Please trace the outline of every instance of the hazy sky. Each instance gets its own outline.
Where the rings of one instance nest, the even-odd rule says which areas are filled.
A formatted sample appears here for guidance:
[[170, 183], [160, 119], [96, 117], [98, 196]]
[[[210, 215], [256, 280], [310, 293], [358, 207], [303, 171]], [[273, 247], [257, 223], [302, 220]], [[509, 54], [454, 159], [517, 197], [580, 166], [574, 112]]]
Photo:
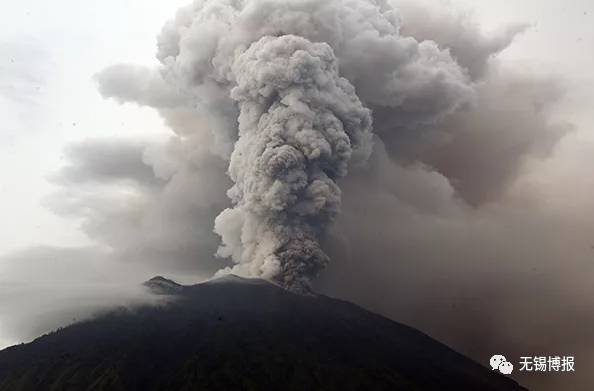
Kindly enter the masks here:
[[[210, 255], [216, 248], [211, 222], [225, 203], [224, 165], [219, 161], [203, 161], [180, 146], [167, 146], [190, 162], [191, 170], [176, 161], [159, 161], [160, 151], [146, 153], [137, 140], [161, 140], [171, 134], [163, 120], [168, 114], [132, 103], [123, 104], [101, 97], [95, 75], [115, 63], [155, 66], [156, 34], [186, 1], [112, 0], [97, 2], [24, 0], [5, 4], [0, 15], [0, 188], [0, 304], [0, 346], [29, 339], [79, 313], [68, 306], [72, 298], [89, 304], [88, 312], [124, 297], [136, 302], [142, 295], [127, 284], [149, 277], [169, 257], [179, 256], [171, 270], [190, 281], [218, 269], [219, 261], [201, 259], [203, 270], [193, 269], [196, 246]], [[514, 1], [454, 0], [446, 4], [474, 16], [460, 21], [473, 20], [487, 35], [515, 22], [529, 25], [499, 57], [487, 77], [486, 102], [493, 105], [471, 118], [455, 118], [443, 127], [458, 128], [488, 118], [485, 128], [497, 135], [495, 160], [484, 150], [489, 167], [477, 167], [478, 178], [460, 178], [472, 182], [469, 189], [457, 180], [456, 147], [442, 155], [421, 157], [437, 171], [393, 162], [386, 158], [396, 148], [386, 136], [386, 149], [378, 147], [373, 161], [379, 168], [375, 175], [345, 181], [345, 207], [351, 207], [338, 225], [345, 235], [361, 239], [361, 247], [343, 255], [331, 242], [329, 254], [345, 260], [361, 251], [361, 258], [370, 257], [370, 265], [396, 250], [398, 262], [364, 270], [365, 263], [332, 265], [320, 284], [326, 290], [413, 325], [476, 357], [486, 352], [473, 350], [470, 332], [448, 334], [430, 326], [440, 315], [447, 322], [451, 316], [440, 312], [427, 321], [424, 311], [438, 304], [434, 276], [449, 289], [444, 300], [459, 296], [472, 309], [492, 303], [494, 314], [508, 313], [519, 319], [527, 319], [525, 308], [543, 309], [531, 297], [507, 309], [504, 297], [489, 301], [497, 277], [518, 294], [537, 295], [538, 289], [549, 290], [552, 302], [575, 298], [570, 316], [589, 314], [591, 290], [587, 271], [594, 231], [593, 181], [589, 174], [594, 146], [594, 87], [594, 5], [591, 1], [529, 0]], [[368, 182], [380, 191], [374, 205], [387, 205], [390, 213], [377, 214], [378, 226], [393, 234], [393, 238], [371, 225], [367, 232], [358, 232], [377, 211], [359, 210], [358, 185]], [[104, 245], [116, 247], [127, 243], [125, 256], [146, 261], [145, 269], [115, 261]], [[112, 89], [103, 95], [119, 98], [117, 92], [134, 85], [116, 73], [99, 81]], [[485, 200], [482, 187], [494, 184], [479, 176], [500, 171], [503, 179], [493, 181], [504, 190]], [[506, 84], [507, 71], [511, 69], [517, 74], [541, 77], [545, 82]], [[554, 139], [550, 151], [534, 142], [531, 126]], [[554, 122], [571, 123], [572, 131], [556, 140]], [[132, 223], [145, 217], [152, 228], [135, 236]], [[159, 206], [167, 211], [144, 216], [142, 207]], [[488, 323], [485, 317], [466, 311], [462, 318]], [[491, 341], [505, 341], [510, 334], [503, 331]], [[411, 293], [410, 301], [395, 299], [403, 293]], [[402, 220], [410, 224], [405, 231], [395, 223]], [[517, 143], [529, 145], [519, 153], [515, 148]], [[181, 171], [177, 181], [168, 171]], [[570, 346], [579, 346], [582, 341], [577, 336]], [[202, 177], [193, 183], [194, 168]], [[481, 156], [471, 156], [469, 161], [482, 162]], [[558, 277], [560, 286], [546, 285]], [[417, 269], [427, 271], [416, 281]], [[496, 98], [503, 96], [511, 102], [507, 105]], [[542, 266], [542, 275], [529, 274]], [[38, 327], [24, 326], [42, 319]], [[192, 221], [208, 221], [197, 228]], [[575, 335], [586, 335], [577, 326]], [[58, 318], [47, 314], [52, 311], [60, 313]], [[85, 174], [95, 183], [85, 183]], [[435, 5], [439, 0], [420, 2]], [[465, 289], [477, 296], [468, 298]], [[567, 93], [559, 99], [558, 89]], [[535, 115], [526, 120], [525, 111]], [[461, 203], [459, 196], [474, 207]], [[198, 150], [204, 146], [189, 144]]]
[[70, 141], [91, 137], [112, 135], [125, 136], [141, 133], [159, 132], [162, 123], [152, 111], [133, 107], [123, 107], [100, 98], [91, 76], [103, 68], [116, 62], [127, 61], [144, 64], [154, 63], [155, 36], [165, 21], [183, 1], [109, 1], [95, 2], [26, 0], [21, 2], [5, 2], [0, 18], [0, 54], [2, 61], [0, 72], [0, 107], [3, 124], [0, 130], [1, 148], [2, 205], [0, 213], [7, 222], [0, 227], [0, 248], [5, 252], [32, 244], [79, 244], [86, 239], [76, 231], [76, 224], [56, 217], [44, 208], [41, 201], [52, 190], [46, 178], [62, 164], [62, 148]]
[[[44, 206], [44, 199], [56, 189], [47, 180], [63, 163], [63, 152], [65, 145], [74, 140], [105, 136], [127, 137], [136, 134], [158, 133], [162, 128], [162, 122], [153, 111], [132, 106], [123, 107], [99, 96], [92, 76], [103, 68], [119, 61], [152, 64], [154, 60], [155, 36], [164, 22], [184, 1], [105, 1], [97, 2], [24, 0], [20, 2], [5, 2], [0, 14], [0, 115], [4, 120], [0, 128], [0, 200], [0, 213], [4, 222], [0, 227], [0, 254], [8, 254], [35, 245], [84, 246], [91, 241], [78, 230], [78, 222], [57, 216]], [[0, 287], [0, 292], [8, 301], [11, 290], [5, 286]], [[17, 341], [5, 339], [0, 332], [0, 347]], [[13, 279], [4, 273], [0, 280]]]

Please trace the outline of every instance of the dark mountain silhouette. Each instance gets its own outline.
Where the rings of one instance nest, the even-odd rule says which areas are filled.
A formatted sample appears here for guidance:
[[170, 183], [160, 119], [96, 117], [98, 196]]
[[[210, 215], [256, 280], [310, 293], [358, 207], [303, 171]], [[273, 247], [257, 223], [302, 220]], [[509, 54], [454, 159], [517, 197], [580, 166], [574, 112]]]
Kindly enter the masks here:
[[0, 352], [0, 391], [167, 390], [300, 390], [408, 390], [471, 391], [524, 390], [517, 383], [474, 362], [420, 332], [364, 310], [352, 304], [322, 296], [305, 296], [293, 294], [263, 280], [248, 280], [230, 276], [193, 286], [182, 286], [158, 276], [144, 284], [155, 293], [176, 296], [173, 300], [160, 306], [116, 310], [41, 337], [30, 343], [9, 348]]

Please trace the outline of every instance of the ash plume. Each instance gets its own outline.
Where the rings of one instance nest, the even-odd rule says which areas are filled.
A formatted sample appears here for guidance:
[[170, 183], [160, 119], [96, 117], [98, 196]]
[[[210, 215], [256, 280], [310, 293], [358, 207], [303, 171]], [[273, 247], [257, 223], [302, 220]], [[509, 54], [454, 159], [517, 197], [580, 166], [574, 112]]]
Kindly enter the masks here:
[[[235, 184], [228, 193], [234, 207], [225, 210], [216, 219], [215, 230], [223, 239], [218, 256], [231, 258], [237, 265], [226, 271], [272, 279], [294, 290], [307, 290], [312, 280], [329, 261], [319, 244], [327, 226], [339, 212], [341, 194], [335, 180], [346, 175], [349, 160], [364, 162], [371, 153], [371, 112], [365, 106], [376, 108], [400, 123], [429, 124], [471, 102], [474, 94], [467, 72], [456, 63], [447, 50], [442, 50], [432, 41], [419, 42], [413, 38], [400, 36], [400, 21], [396, 10], [386, 3], [367, 0], [336, 1], [245, 1], [212, 0], [198, 1], [183, 9], [164, 28], [158, 40], [159, 48], [157, 56], [163, 64], [162, 75], [196, 106], [211, 105], [212, 99], [224, 107], [235, 107], [235, 113], [217, 108], [210, 110], [210, 117], [238, 116], [239, 129], [232, 128], [233, 121], [217, 120], [212, 128], [216, 139], [235, 143], [230, 155], [229, 175]], [[101, 91], [114, 91], [109, 86], [103, 85]], [[154, 85], [154, 77], [147, 74], [146, 79]], [[118, 99], [125, 99], [125, 94], [116, 94]], [[111, 70], [101, 76], [109, 77]]]
[[347, 165], [352, 156], [365, 160], [371, 152], [371, 112], [363, 107], [351, 84], [338, 74], [337, 62], [331, 47], [322, 43], [313, 43], [303, 38], [291, 35], [279, 37], [263, 37], [235, 59], [231, 69], [238, 85], [231, 90], [231, 96], [239, 105], [239, 137], [231, 157], [229, 173], [235, 184], [228, 193], [236, 207], [224, 211], [216, 218], [215, 231], [221, 235], [223, 243], [218, 255], [231, 258], [240, 265], [234, 269], [276, 280], [286, 287], [296, 290], [309, 289], [310, 281], [329, 261], [319, 245], [318, 238], [324, 229], [340, 210], [340, 190], [334, 180], [347, 174]]

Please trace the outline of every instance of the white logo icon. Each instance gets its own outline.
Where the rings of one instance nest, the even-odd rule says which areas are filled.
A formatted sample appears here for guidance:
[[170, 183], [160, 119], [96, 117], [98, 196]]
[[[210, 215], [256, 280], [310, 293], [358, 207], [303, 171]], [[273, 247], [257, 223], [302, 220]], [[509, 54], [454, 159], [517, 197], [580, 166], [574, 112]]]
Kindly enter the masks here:
[[503, 355], [493, 355], [490, 360], [490, 364], [492, 368], [492, 370], [499, 370], [500, 373], [507, 375], [511, 374], [513, 371], [513, 366], [510, 361], [509, 363], [507, 360]]

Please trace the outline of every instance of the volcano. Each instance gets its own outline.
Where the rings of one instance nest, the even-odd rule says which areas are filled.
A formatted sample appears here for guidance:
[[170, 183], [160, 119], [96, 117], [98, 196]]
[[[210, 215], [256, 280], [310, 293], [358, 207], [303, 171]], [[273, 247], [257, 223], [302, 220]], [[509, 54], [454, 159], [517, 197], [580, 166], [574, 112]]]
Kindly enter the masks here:
[[229, 276], [192, 286], [183, 286], [159, 276], [145, 283], [147, 288], [166, 299], [161, 305], [111, 311], [43, 336], [30, 343], [11, 347], [0, 352], [0, 391], [82, 390], [226, 390], [441, 390], [471, 391], [526, 390], [515, 382], [480, 365], [416, 330], [365, 310], [353, 304], [320, 295], [297, 295], [264, 280]]

